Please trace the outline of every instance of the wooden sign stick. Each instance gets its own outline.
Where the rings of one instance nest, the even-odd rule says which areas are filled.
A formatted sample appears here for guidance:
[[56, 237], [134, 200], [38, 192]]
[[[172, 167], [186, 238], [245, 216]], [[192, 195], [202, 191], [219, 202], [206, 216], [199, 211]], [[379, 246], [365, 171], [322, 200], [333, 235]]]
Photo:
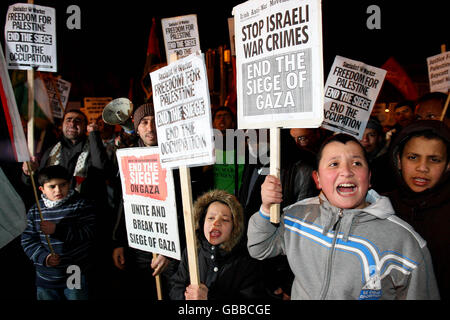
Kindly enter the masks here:
[[443, 121], [445, 117], [448, 107], [450, 99], [450, 92], [448, 92], [447, 97], [444, 108], [441, 115], [440, 120], [441, 121]]
[[[33, 175], [34, 173], [32, 170], [31, 165], [29, 161], [25, 162], [27, 163], [28, 170], [30, 173], [30, 177], [35, 198], [36, 203], [40, 217], [41, 221], [44, 221], [44, 219], [39, 202], [38, 193], [37, 195], [36, 187]], [[49, 238], [47, 234], [45, 234], [45, 237], [49, 248], [52, 255], [56, 254], [55, 253], [51, 244]]]
[[193, 212], [193, 208], [192, 193], [191, 184], [190, 169], [185, 166], [180, 166], [179, 168], [181, 189], [182, 193], [183, 212], [186, 236], [186, 244], [187, 250], [189, 271], [190, 277], [190, 283], [198, 285], [200, 284], [199, 270], [198, 266], [197, 247], [197, 243], [196, 239]]
[[[270, 128], [270, 174], [280, 179], [280, 128]], [[280, 223], [280, 204], [272, 204], [270, 208], [270, 223]]]
[[35, 100], [34, 93], [34, 70], [27, 70], [27, 74], [28, 96], [28, 115], [27, 132], [28, 148], [31, 156], [34, 156], [35, 152], [34, 137], [34, 98]]
[[[448, 108], [450, 97], [450, 90], [448, 90], [447, 95], [447, 97], [445, 105], [440, 118], [440, 121], [443, 121], [445, 117]], [[441, 46], [441, 53], [447, 52], [446, 51], [446, 46], [447, 45], [443, 44]]]
[[[198, 265], [197, 246], [193, 213], [193, 207], [192, 194], [190, 170], [187, 166], [180, 166], [179, 169], [183, 211], [184, 220], [186, 237], [186, 244], [188, 259], [188, 263], [190, 278], [190, 283], [198, 285], [200, 284], [199, 270]], [[169, 59], [169, 64], [176, 61], [177, 57], [176, 53], [172, 53]]]
[[[159, 275], [156, 275], [155, 278], [156, 284], [157, 296], [158, 300], [163, 300], [162, 297], [162, 293], [161, 280]], [[153, 253], [153, 259], [155, 259], [159, 256], [155, 253]]]

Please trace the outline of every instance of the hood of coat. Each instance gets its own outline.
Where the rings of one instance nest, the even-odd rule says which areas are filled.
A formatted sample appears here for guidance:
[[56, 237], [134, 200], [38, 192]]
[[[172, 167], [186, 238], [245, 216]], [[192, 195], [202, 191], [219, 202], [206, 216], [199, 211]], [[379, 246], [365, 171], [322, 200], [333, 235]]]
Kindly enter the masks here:
[[236, 197], [222, 190], [212, 190], [198, 197], [193, 207], [194, 223], [197, 237], [201, 243], [204, 238], [203, 227], [206, 213], [210, 204], [217, 201], [224, 203], [230, 208], [232, 214], [233, 226], [230, 239], [219, 246], [226, 251], [231, 251], [240, 241], [244, 231], [244, 220], [243, 209]]
[[[426, 196], [433, 193], [438, 188], [439, 188], [449, 180], [450, 175], [450, 171], [446, 171], [439, 182], [432, 188], [418, 193], [411, 190], [403, 180], [399, 166], [398, 160], [400, 152], [409, 139], [414, 136], [417, 136], [424, 132], [430, 132], [442, 138], [447, 144], [447, 146], [450, 145], [450, 129], [443, 122], [436, 120], [421, 120], [413, 123], [401, 130], [396, 138], [393, 142], [390, 157], [391, 164], [395, 171], [395, 176], [397, 184], [400, 188], [399, 192], [406, 195], [409, 198], [420, 197], [424, 194]], [[449, 158], [450, 154], [447, 154], [447, 158]]]

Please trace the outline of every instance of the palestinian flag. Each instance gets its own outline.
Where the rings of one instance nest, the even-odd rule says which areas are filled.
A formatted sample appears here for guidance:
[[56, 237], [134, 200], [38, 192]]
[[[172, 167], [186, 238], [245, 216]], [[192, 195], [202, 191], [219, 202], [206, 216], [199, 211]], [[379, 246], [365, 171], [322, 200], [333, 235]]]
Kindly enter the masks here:
[[159, 47], [159, 41], [157, 35], [157, 30], [156, 19], [152, 17], [152, 23], [149, 36], [146, 56], [146, 60], [143, 72], [141, 79], [141, 85], [145, 93], [146, 97], [146, 101], [148, 101], [152, 94], [151, 79], [149, 73], [154, 71], [159, 68], [163, 66], [161, 59], [161, 55]]
[[[3, 110], [4, 116], [0, 123], [1, 129], [1, 134], [0, 138], [2, 147], [0, 152], [2, 160], [7, 160], [21, 162], [29, 161], [30, 157], [24, 132], [20, 116], [18, 110], [7, 67], [1, 44], [0, 45], [0, 98], [1, 106]], [[11, 156], [7, 156], [9, 152]]]

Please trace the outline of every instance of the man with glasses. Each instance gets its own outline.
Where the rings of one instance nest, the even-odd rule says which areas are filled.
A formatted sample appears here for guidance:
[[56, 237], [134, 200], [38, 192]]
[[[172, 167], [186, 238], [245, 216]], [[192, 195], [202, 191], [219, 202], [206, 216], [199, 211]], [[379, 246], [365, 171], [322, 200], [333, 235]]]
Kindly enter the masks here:
[[297, 147], [301, 149], [305, 149], [314, 153], [317, 153], [318, 149], [320, 146], [320, 134], [319, 129], [307, 128], [290, 128], [290, 134], [293, 138], [296, 143]]

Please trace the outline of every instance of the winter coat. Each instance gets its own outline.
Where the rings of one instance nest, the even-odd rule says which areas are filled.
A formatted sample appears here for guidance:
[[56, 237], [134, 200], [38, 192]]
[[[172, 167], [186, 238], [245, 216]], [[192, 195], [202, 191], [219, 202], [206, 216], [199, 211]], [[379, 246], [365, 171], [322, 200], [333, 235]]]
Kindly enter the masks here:
[[[264, 290], [261, 284], [262, 275], [259, 263], [250, 257], [246, 248], [241, 240], [244, 232], [243, 213], [242, 207], [234, 196], [222, 190], [213, 190], [198, 198], [194, 205], [193, 212], [196, 231], [198, 251], [197, 249], [200, 282], [208, 286], [208, 300], [233, 299], [254, 299], [264, 297]], [[224, 203], [231, 209], [233, 225], [230, 239], [217, 246], [211, 245], [204, 236], [203, 229], [204, 221], [208, 205], [216, 201]], [[183, 300], [185, 291], [190, 282], [187, 254], [187, 250], [184, 250], [180, 264], [176, 273], [171, 278], [170, 289], [170, 298], [174, 300]]]
[[[200, 241], [200, 246], [198, 250], [198, 258], [200, 282], [204, 284], [208, 287], [208, 300], [241, 299], [247, 300], [252, 299], [265, 298], [264, 293], [264, 289], [261, 285], [261, 271], [259, 263], [250, 257], [246, 248], [242, 245], [238, 245], [230, 252], [224, 250], [217, 246], [212, 246], [204, 237]], [[173, 300], [185, 300], [184, 292], [190, 281], [187, 257], [187, 252], [185, 249], [177, 271], [170, 280], [171, 284], [170, 297]]]
[[[395, 143], [391, 157], [396, 170], [397, 188], [393, 191], [387, 194], [391, 201], [397, 215], [410, 224], [425, 240], [428, 248], [430, 252], [438, 285], [442, 299], [448, 300], [450, 297], [449, 293], [450, 287], [450, 238], [448, 234], [450, 227], [450, 172], [446, 172], [438, 183], [433, 188], [420, 192], [413, 192], [406, 184], [403, 180], [398, 166], [397, 157], [399, 153], [400, 146], [406, 142], [411, 135], [424, 130], [431, 130], [444, 139], [448, 144], [450, 140], [450, 131], [442, 122], [434, 120], [423, 120], [409, 126], [400, 132]], [[447, 149], [447, 161], [450, 156]]]
[[263, 259], [282, 254], [286, 254], [295, 277], [292, 289], [292, 299], [346, 299], [350, 300], [383, 299], [439, 299], [439, 296], [428, 250], [424, 241], [410, 226], [396, 216], [388, 198], [378, 195], [374, 190], [370, 190], [365, 198], [370, 205], [362, 209], [342, 209], [332, 206], [322, 194], [317, 197], [306, 199], [284, 209], [284, 213], [278, 227], [270, 223], [268, 214], [261, 211], [254, 214], [250, 220], [248, 232], [248, 246], [251, 257]]

